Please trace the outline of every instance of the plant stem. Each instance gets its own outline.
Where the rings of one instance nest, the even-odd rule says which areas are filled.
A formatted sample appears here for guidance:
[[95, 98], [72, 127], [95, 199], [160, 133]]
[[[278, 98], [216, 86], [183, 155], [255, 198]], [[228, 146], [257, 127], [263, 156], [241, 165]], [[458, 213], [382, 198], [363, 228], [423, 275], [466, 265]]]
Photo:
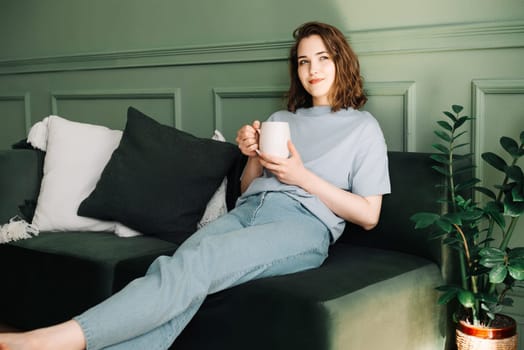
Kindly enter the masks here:
[[453, 129], [451, 133], [451, 140], [449, 144], [448, 169], [449, 175], [448, 179], [449, 185], [448, 183], [451, 197], [451, 201], [453, 209], [452, 211], [455, 212], [457, 211], [456, 205], [454, 181], [453, 162], [453, 142], [455, 130], [454, 126]]
[[515, 217], [511, 217], [510, 225], [509, 226], [507, 230], [503, 235], [503, 240], [499, 248], [500, 249], [504, 251], [506, 250], [509, 243], [511, 239], [513, 232], [518, 221], [519, 217]]
[[[468, 243], [465, 235], [461, 228], [457, 224], [453, 224], [453, 225], [461, 237], [464, 245], [464, 249], [468, 270], [472, 271], [471, 270], [473, 263], [471, 257]], [[460, 254], [461, 271], [462, 279], [462, 285], [463, 289], [468, 289], [468, 282], [467, 284], [468, 276], [464, 260], [464, 254]], [[471, 282], [471, 289], [473, 293], [478, 294], [478, 283], [477, 276], [471, 274], [470, 278]], [[480, 306], [477, 300], [476, 302], [476, 306], [472, 308], [472, 312], [473, 320], [474, 324], [478, 324], [479, 321], [477, 312]]]
[[464, 244], [464, 249], [468, 263], [470, 266], [471, 258], [469, 250], [469, 246], [465, 235], [460, 226], [456, 224], [452, 224], [460, 235]]

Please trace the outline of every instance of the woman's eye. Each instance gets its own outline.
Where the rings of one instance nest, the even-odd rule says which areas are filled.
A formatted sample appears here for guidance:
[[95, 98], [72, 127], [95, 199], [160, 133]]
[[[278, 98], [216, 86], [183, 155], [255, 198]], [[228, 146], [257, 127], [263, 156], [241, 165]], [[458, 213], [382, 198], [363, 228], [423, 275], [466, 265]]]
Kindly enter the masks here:
[[328, 60], [329, 60], [329, 56], [321, 56], [320, 59], [321, 61]]
[[299, 65], [303, 65], [308, 63], [308, 61], [306, 60], [299, 60]]

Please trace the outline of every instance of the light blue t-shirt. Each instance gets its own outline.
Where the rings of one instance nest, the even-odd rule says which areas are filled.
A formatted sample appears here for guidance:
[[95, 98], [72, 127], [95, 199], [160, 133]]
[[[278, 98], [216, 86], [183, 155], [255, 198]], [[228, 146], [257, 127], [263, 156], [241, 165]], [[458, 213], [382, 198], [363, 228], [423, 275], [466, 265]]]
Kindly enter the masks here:
[[[387, 155], [387, 149], [383, 134], [377, 121], [370, 113], [349, 108], [332, 113], [330, 106], [321, 106], [303, 109], [298, 109], [295, 114], [288, 111], [278, 111], [269, 117], [268, 121], [284, 121], [289, 123], [292, 141], [301, 157], [305, 167], [328, 182], [340, 188], [362, 196], [378, 195], [390, 193], [390, 186]], [[296, 186], [282, 183], [270, 172], [264, 170], [263, 175], [255, 179], [239, 199], [239, 204], [248, 196], [267, 191], [279, 191], [285, 193], [298, 201], [314, 215], [320, 219], [330, 230], [333, 242], [341, 236], [345, 226], [345, 220], [337, 216], [317, 197]]]

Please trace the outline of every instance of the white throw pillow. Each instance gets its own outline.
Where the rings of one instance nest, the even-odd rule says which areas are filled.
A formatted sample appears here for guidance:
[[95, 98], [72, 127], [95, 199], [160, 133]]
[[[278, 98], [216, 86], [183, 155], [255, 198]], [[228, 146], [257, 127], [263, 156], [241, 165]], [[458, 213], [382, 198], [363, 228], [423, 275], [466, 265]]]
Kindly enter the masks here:
[[[199, 229], [201, 228], [210, 222], [227, 213], [226, 191], [227, 185], [227, 177], [225, 177], [221, 184], [206, 206], [206, 209], [202, 217], [196, 227]], [[214, 140], [225, 142], [226, 141], [223, 135], [216, 129], [212, 138]]]
[[[94, 189], [106, 164], [119, 143], [122, 136], [122, 131], [110, 129], [102, 126], [70, 121], [58, 116], [50, 116], [42, 123], [37, 123], [34, 128], [38, 130], [39, 148], [43, 148], [44, 142], [46, 153], [43, 170], [43, 177], [34, 217], [32, 223], [41, 231], [114, 231], [118, 223], [78, 216], [77, 211], [80, 204]], [[29, 132], [28, 139], [31, 143], [34, 133]], [[133, 234], [127, 231], [127, 237]], [[47, 133], [42, 129], [47, 126]]]

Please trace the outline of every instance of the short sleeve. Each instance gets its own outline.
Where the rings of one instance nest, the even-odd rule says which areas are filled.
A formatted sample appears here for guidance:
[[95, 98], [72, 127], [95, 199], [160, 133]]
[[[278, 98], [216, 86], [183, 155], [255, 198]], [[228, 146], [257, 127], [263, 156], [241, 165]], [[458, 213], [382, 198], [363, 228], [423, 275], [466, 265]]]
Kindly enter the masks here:
[[361, 142], [359, 144], [359, 154], [356, 158], [353, 170], [349, 180], [351, 192], [363, 196], [367, 196], [387, 194], [391, 192], [386, 143], [383, 134], [377, 121], [372, 117], [369, 123], [362, 134]]

